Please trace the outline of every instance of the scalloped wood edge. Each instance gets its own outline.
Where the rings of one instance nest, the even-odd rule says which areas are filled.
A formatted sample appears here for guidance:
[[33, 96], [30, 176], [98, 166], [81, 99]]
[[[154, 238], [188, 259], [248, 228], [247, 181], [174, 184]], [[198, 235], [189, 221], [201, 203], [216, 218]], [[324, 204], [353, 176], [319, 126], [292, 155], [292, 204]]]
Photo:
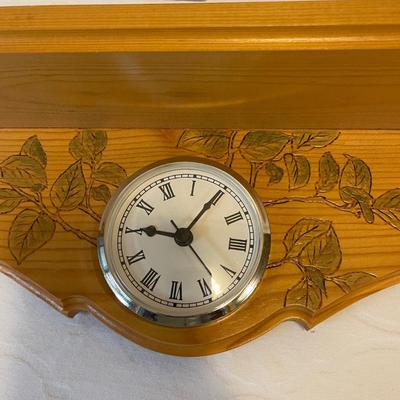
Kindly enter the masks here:
[[110, 316], [94, 303], [83, 296], [71, 296], [61, 299], [54, 296], [46, 290], [10, 266], [0, 263], [0, 272], [12, 279], [61, 313], [71, 318], [80, 312], [88, 312], [105, 325], [126, 338], [144, 347], [166, 354], [184, 356], [204, 356], [230, 350], [242, 345], [266, 333], [285, 321], [296, 321], [308, 330], [313, 328], [323, 321], [356, 302], [374, 293], [400, 283], [400, 270], [383, 277], [378, 278], [374, 283], [355, 290], [337, 299], [322, 309], [314, 313], [304, 307], [298, 306], [291, 306], [280, 309], [253, 326], [241, 332], [218, 341], [210, 340], [207, 344], [193, 345], [171, 343], [159, 341], [141, 334], [131, 329]]

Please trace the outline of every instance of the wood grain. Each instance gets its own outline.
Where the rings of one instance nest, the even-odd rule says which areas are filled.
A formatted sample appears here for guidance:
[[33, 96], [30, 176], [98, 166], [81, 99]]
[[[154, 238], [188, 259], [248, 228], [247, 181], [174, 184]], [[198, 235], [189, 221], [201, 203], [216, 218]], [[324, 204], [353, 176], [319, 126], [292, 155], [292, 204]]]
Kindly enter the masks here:
[[63, 128], [67, 127], [148, 128], [185, 128], [189, 127], [248, 128], [265, 127], [281, 129], [321, 128], [354, 129], [398, 129], [400, 122], [399, 72], [400, 66], [400, 19], [397, 0], [342, 0], [329, 1], [215, 4], [185, 4], [105, 6], [15, 7], [0, 8], [0, 128]]
[[[291, 201], [266, 207], [272, 230], [272, 249], [270, 264], [280, 260], [285, 254], [283, 239], [288, 230], [304, 218], [317, 218], [321, 221], [330, 221], [340, 242], [342, 257], [336, 276], [357, 272], [373, 274], [376, 278], [346, 293], [327, 280], [327, 295], [322, 297], [322, 305], [314, 309], [300, 305], [285, 305], [284, 301], [288, 291], [302, 276], [295, 265], [287, 263], [267, 270], [262, 283], [250, 300], [236, 312], [217, 322], [196, 328], [175, 329], [152, 325], [133, 314], [116, 300], [103, 279], [97, 260], [95, 247], [75, 233], [77, 229], [92, 237], [96, 237], [99, 223], [81, 208], [60, 212], [66, 222], [76, 230], [67, 231], [58, 222], [54, 237], [20, 262], [10, 253], [9, 232], [17, 215], [27, 209], [35, 209], [35, 203], [22, 203], [9, 212], [0, 215], [0, 269], [69, 317], [81, 311], [89, 311], [108, 326], [137, 343], [157, 351], [181, 355], [205, 355], [227, 350], [240, 345], [264, 333], [282, 321], [292, 319], [300, 321], [309, 328], [366, 295], [399, 282], [400, 278], [400, 231], [377, 217], [371, 224], [359, 214], [353, 212], [359, 206], [353, 206], [350, 213], [323, 202]], [[269, 177], [264, 169], [259, 171], [255, 184], [256, 190], [264, 201], [273, 202], [286, 197], [309, 198], [315, 196], [315, 182], [319, 179], [318, 164], [322, 155], [329, 150], [343, 171], [349, 158], [343, 155], [349, 154], [366, 165], [372, 177], [370, 196], [376, 199], [386, 192], [397, 188], [400, 174], [397, 161], [400, 155], [400, 131], [351, 131], [347, 130], [329, 137], [338, 137], [320, 147], [298, 148], [294, 153], [308, 159], [311, 169], [309, 182], [300, 188], [290, 191], [287, 171], [280, 182], [273, 185], [267, 185]], [[194, 154], [189, 147], [182, 146], [183, 130], [114, 130], [106, 131], [108, 139], [107, 146], [102, 152], [102, 162], [118, 162], [129, 174], [154, 161], [180, 155]], [[72, 130], [1, 130], [0, 135], [0, 163], [3, 173], [1, 188], [8, 187], [4, 179], [4, 160], [21, 151], [21, 147], [28, 138], [37, 135], [47, 156], [47, 188], [41, 191], [43, 202], [53, 211], [50, 194], [53, 183], [76, 160], [69, 150], [71, 140], [82, 131]], [[249, 162], [236, 150], [233, 160], [222, 158], [219, 162], [232, 162], [233, 169], [251, 181]], [[248, 130], [236, 132], [231, 149], [239, 148]], [[337, 187], [324, 195], [329, 201], [340, 203], [341, 199]], [[92, 205], [95, 212], [101, 214], [104, 204], [94, 201]], [[290, 136], [303, 135], [304, 131], [284, 131], [280, 134]], [[284, 168], [283, 160], [277, 156], [275, 163]]]

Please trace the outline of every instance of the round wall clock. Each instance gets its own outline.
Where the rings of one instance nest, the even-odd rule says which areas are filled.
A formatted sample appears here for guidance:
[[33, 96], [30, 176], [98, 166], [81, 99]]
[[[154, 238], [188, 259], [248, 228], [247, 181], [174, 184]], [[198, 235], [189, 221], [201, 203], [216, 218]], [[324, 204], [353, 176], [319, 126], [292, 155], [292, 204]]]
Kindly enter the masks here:
[[198, 326], [218, 319], [240, 307], [253, 293], [260, 282], [268, 260], [270, 245], [270, 230], [264, 208], [251, 187], [236, 173], [216, 163], [194, 158], [175, 158], [153, 164], [138, 172], [124, 183], [109, 202], [102, 218], [101, 233], [98, 239], [98, 252], [100, 263], [105, 279], [119, 301], [138, 315], [157, 324], [170, 327], [185, 327]]

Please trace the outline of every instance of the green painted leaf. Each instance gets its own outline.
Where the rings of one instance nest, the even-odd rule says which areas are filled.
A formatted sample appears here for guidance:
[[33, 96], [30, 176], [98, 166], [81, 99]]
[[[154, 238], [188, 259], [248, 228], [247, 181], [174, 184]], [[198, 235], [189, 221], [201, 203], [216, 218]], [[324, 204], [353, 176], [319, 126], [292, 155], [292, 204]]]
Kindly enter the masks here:
[[297, 132], [293, 133], [293, 150], [295, 151], [300, 149], [303, 150], [311, 150], [315, 148], [322, 148], [330, 144], [336, 140], [341, 133], [337, 131], [320, 131], [318, 132]]
[[94, 175], [94, 179], [98, 181], [110, 184], [115, 186], [119, 186], [127, 177], [126, 170], [119, 165], [115, 163], [111, 162], [103, 162], [96, 171]]
[[376, 199], [373, 204], [375, 208], [382, 210], [400, 211], [400, 188], [396, 188], [388, 191], [383, 194]]
[[323, 274], [319, 269], [312, 267], [306, 267], [306, 269], [305, 270], [308, 278], [312, 283], [315, 286], [321, 290], [323, 294], [327, 295], [326, 294], [325, 278]]
[[190, 129], [184, 131], [179, 140], [178, 147], [200, 154], [218, 159], [225, 157], [228, 153], [230, 138], [232, 131], [228, 130], [202, 129]]
[[373, 224], [374, 220], [374, 215], [372, 209], [372, 205], [373, 199], [371, 195], [362, 189], [351, 187], [342, 187], [340, 190], [341, 197], [349, 203], [351, 202], [355, 204], [358, 204], [361, 210], [363, 217], [367, 223]]
[[320, 220], [312, 218], [303, 218], [294, 225], [286, 234], [284, 240], [284, 244], [287, 250], [287, 256], [293, 258], [297, 258], [300, 263], [304, 266], [311, 266], [316, 268], [321, 271], [324, 275], [329, 275], [335, 272], [341, 265], [342, 255], [338, 238], [331, 222], [326, 220]]
[[12, 224], [9, 234], [9, 244], [10, 250], [13, 256], [19, 264], [27, 257], [43, 246], [52, 238], [55, 231], [55, 223], [47, 214], [30, 209], [26, 209], [17, 215]]
[[88, 130], [80, 132], [70, 141], [69, 150], [72, 156], [77, 160], [81, 160], [86, 163], [92, 163], [99, 160], [101, 153], [105, 150], [107, 143], [107, 135], [105, 131], [94, 131]]
[[42, 166], [44, 169], [47, 165], [47, 156], [36, 134], [27, 139], [23, 145], [20, 152], [21, 155], [26, 155], [31, 157], [39, 162]]
[[247, 161], [257, 163], [265, 162], [271, 160], [281, 152], [292, 137], [280, 131], [267, 131], [259, 130], [257, 131], [249, 131], [244, 137], [239, 147], [239, 150], [241, 154]]
[[289, 190], [297, 189], [305, 186], [309, 182], [310, 176], [310, 164], [306, 157], [299, 155], [294, 155], [289, 153], [284, 155], [284, 160], [288, 174], [289, 178]]
[[319, 180], [316, 187], [318, 193], [324, 193], [329, 191], [333, 189], [337, 184], [339, 179], [340, 169], [339, 165], [333, 157], [330, 152], [325, 152], [320, 159], [319, 164]]
[[281, 180], [284, 174], [284, 170], [273, 162], [270, 162], [265, 165], [265, 169], [267, 174], [269, 177], [268, 185], [275, 184], [279, 183]]
[[284, 306], [303, 306], [307, 308], [312, 311], [316, 311], [321, 307], [322, 303], [322, 294], [321, 289], [315, 286], [309, 285], [307, 281], [303, 279], [297, 283], [291, 288], [287, 292], [285, 298]]
[[77, 161], [65, 170], [57, 179], [52, 186], [50, 194], [50, 198], [53, 204], [58, 210], [69, 211], [73, 210], [79, 206], [83, 202], [86, 191], [86, 184], [82, 169], [82, 165], [80, 161]]
[[322, 220], [311, 218], [303, 218], [290, 228], [286, 234], [284, 238], [284, 243], [289, 257], [298, 257], [307, 245], [318, 237], [322, 235], [326, 235], [331, 227], [331, 222], [326, 220]]
[[91, 195], [94, 200], [99, 201], [106, 203], [110, 200], [111, 196], [111, 194], [110, 189], [105, 185], [104, 184], [91, 188]]
[[374, 201], [373, 206], [377, 214], [383, 221], [396, 229], [400, 230], [400, 189], [396, 188], [388, 191], [381, 195]]
[[334, 277], [334, 281], [344, 292], [348, 293], [355, 289], [359, 288], [375, 281], [376, 280], [376, 276], [370, 273], [364, 272], [353, 272]]
[[9, 157], [0, 164], [0, 179], [10, 185], [21, 188], [31, 188], [35, 187], [36, 189], [43, 190], [47, 185], [47, 179], [45, 171], [41, 164], [35, 159], [29, 156], [23, 155], [15, 155]]
[[20, 203], [24, 200], [24, 197], [19, 194], [19, 193], [12, 189], [2, 188], [0, 188], [0, 214], [4, 214], [12, 211], [17, 207], [21, 204]]
[[[363, 161], [350, 155], [345, 155], [348, 160], [347, 161], [341, 175], [339, 185], [340, 189], [347, 187], [361, 189], [369, 194], [371, 191], [372, 178], [370, 170], [367, 164]], [[343, 201], [355, 205], [356, 201], [351, 196], [347, 197], [341, 190], [341, 196]]]

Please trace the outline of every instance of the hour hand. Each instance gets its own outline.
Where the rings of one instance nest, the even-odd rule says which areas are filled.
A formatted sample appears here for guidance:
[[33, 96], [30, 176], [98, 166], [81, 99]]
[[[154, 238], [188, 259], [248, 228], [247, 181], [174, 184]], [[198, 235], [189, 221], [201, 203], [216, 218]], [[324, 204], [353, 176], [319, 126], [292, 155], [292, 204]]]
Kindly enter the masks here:
[[174, 238], [175, 236], [175, 234], [171, 232], [168, 232], [157, 230], [155, 226], [151, 225], [150, 226], [143, 228], [140, 229], [150, 237], [157, 235], [160, 235]]

